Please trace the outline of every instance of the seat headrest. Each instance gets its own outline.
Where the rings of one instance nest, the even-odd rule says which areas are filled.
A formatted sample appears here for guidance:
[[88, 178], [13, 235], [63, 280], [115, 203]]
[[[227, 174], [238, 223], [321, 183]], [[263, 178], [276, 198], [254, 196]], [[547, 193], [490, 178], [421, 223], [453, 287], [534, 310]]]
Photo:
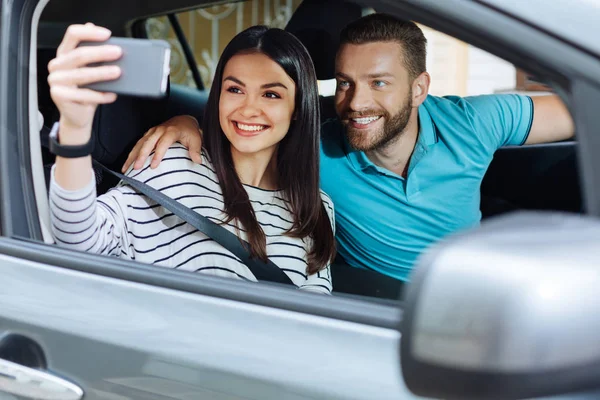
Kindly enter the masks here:
[[335, 57], [339, 44], [339, 35], [343, 28], [351, 22], [361, 17], [363, 10], [362, 6], [347, 0], [304, 0], [294, 13], [287, 25], [285, 30], [295, 35], [306, 47], [314, 63], [318, 80], [326, 80], [335, 78]]

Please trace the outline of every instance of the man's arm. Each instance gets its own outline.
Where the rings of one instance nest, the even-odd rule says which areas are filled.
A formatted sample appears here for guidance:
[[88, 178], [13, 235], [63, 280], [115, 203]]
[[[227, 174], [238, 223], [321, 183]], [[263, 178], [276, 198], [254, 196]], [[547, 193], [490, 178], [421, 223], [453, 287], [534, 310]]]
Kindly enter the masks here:
[[567, 108], [558, 96], [554, 95], [532, 96], [534, 112], [534, 116], [530, 132], [525, 144], [533, 144], [553, 142], [565, 140], [573, 137], [575, 128], [572, 118]]

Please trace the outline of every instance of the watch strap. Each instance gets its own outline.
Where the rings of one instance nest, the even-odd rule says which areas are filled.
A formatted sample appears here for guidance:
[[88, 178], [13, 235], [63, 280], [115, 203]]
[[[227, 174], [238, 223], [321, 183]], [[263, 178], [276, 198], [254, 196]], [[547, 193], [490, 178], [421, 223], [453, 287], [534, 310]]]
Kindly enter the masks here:
[[59, 122], [55, 122], [50, 132], [49, 137], [49, 148], [50, 152], [58, 156], [66, 158], [78, 158], [87, 156], [91, 155], [94, 148], [94, 143], [91, 137], [89, 141], [82, 145], [61, 145], [58, 141]]

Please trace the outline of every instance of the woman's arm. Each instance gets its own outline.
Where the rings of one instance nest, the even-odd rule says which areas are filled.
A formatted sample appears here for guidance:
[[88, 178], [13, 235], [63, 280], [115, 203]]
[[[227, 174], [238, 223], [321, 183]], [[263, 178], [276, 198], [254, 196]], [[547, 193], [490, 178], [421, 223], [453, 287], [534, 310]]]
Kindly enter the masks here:
[[331, 294], [332, 290], [332, 283], [330, 271], [330, 267], [328, 264], [327, 267], [315, 274], [308, 276], [306, 280], [303, 284], [299, 286], [299, 289], [318, 293], [327, 294]]
[[[89, 23], [85, 25], [71, 25], [67, 30], [62, 41], [57, 50], [57, 55], [48, 65], [50, 94], [60, 113], [60, 118], [57, 139], [60, 145], [82, 145], [90, 140], [94, 114], [98, 105], [114, 102], [117, 96], [113, 93], [104, 93], [80, 87], [95, 82], [115, 79], [120, 76], [120, 68], [116, 66], [88, 67], [88, 64], [117, 60], [123, 52], [119, 47], [106, 45], [77, 47], [81, 41], [104, 41], [110, 38], [111, 32], [104, 28]], [[121, 253], [121, 238], [125, 238], [125, 219], [118, 201], [114, 196], [106, 196], [105, 200], [96, 199], [95, 182], [90, 155], [76, 158], [68, 158], [57, 156], [52, 172], [52, 180], [50, 190], [50, 202], [53, 234], [58, 243], [72, 248], [106, 254]]]
[[57, 183], [55, 174], [57, 166], [51, 171], [50, 197], [51, 228], [55, 240], [58, 245], [72, 249], [106, 255], [120, 256], [124, 254], [131, 258], [127, 229], [127, 206], [123, 197], [124, 190], [120, 188], [112, 190], [98, 198], [96, 196], [96, 183], [93, 177], [83, 188], [76, 190], [68, 190], [62, 187]]

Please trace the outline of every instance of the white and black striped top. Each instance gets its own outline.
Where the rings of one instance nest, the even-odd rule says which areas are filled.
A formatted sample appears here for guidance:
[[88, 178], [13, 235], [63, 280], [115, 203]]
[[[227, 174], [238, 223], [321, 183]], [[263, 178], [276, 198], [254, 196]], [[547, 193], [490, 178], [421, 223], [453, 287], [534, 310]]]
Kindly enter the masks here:
[[[161, 206], [122, 182], [104, 194], [96, 198], [95, 181], [91, 181], [85, 188], [75, 191], [66, 191], [55, 182], [53, 167], [50, 191], [50, 205], [53, 235], [58, 245], [74, 249], [115, 256], [177, 269], [257, 281], [252, 273], [238, 258], [218, 244]], [[167, 152], [157, 169], [149, 168], [150, 158], [140, 171], [128, 171], [128, 175], [149, 185], [216, 222], [221, 223], [225, 218], [222, 194], [214, 169], [207, 156], [203, 152], [203, 163], [199, 165], [192, 162], [183, 146], [175, 144]], [[299, 288], [322, 293], [330, 293], [332, 288], [329, 267], [316, 274], [307, 276], [307, 249], [311, 242], [309, 238], [301, 239], [288, 237], [284, 233], [291, 227], [293, 218], [281, 191], [269, 191], [245, 185], [248, 194], [258, 220], [267, 237], [267, 253], [270, 259], [282, 269]], [[323, 191], [321, 197], [334, 227], [333, 203]], [[232, 232], [237, 233], [233, 222], [223, 226]], [[246, 240], [245, 233], [241, 229], [241, 236]]]

